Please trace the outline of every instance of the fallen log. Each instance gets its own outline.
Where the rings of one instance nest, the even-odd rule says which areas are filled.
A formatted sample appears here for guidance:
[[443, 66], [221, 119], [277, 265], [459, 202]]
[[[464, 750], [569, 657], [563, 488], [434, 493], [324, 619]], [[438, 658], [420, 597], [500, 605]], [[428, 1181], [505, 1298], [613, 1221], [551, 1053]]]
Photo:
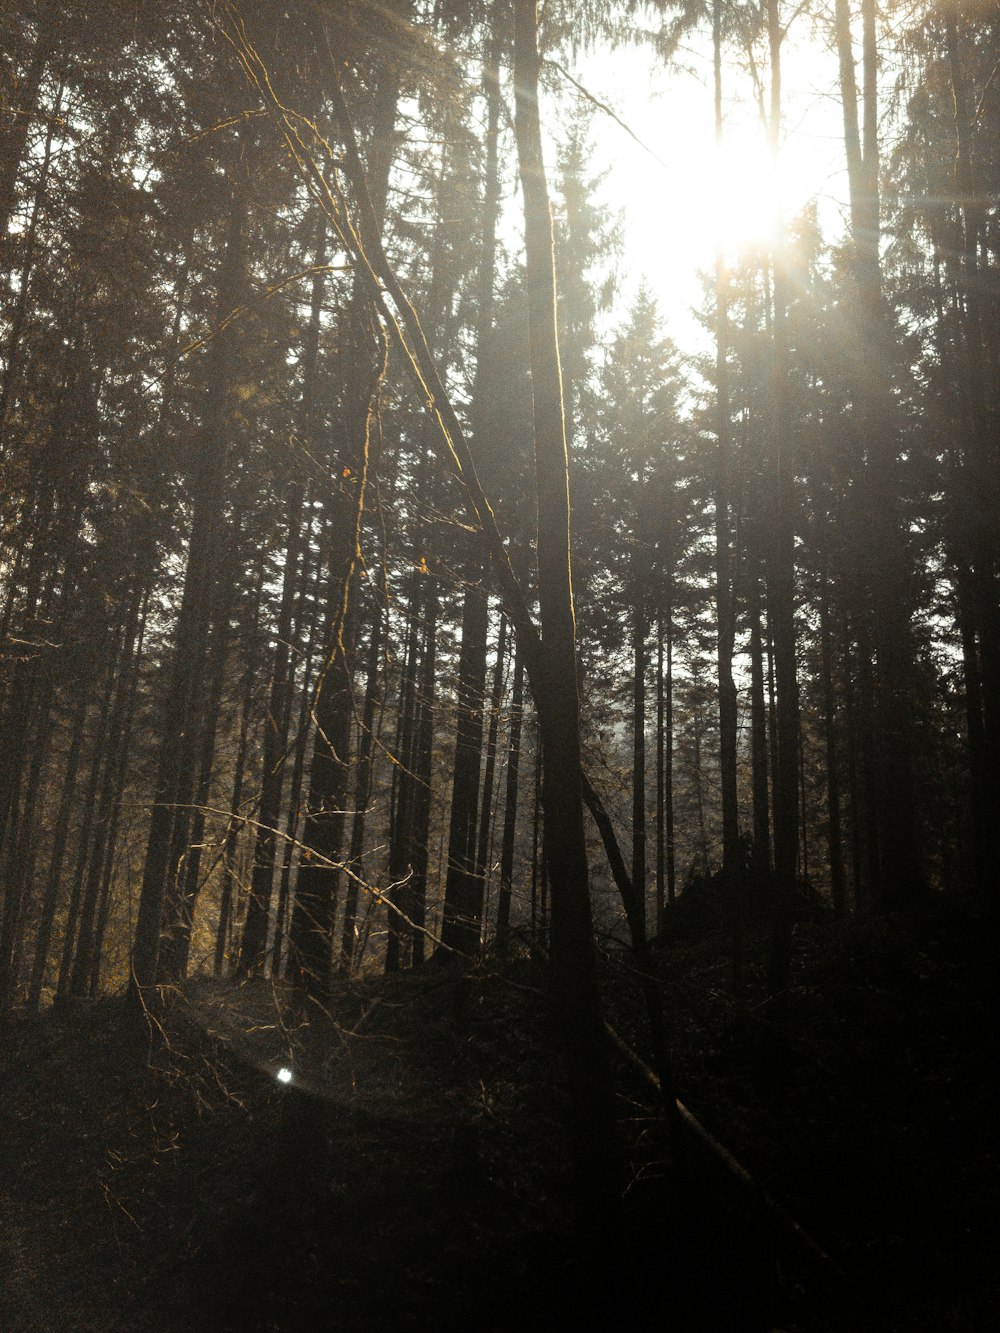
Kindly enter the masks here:
[[[842, 1280], [847, 1280], [847, 1276], [839, 1264], [825, 1249], [753, 1176], [701, 1123], [679, 1099], [675, 1099], [676, 1112], [680, 1122], [741, 1187], [753, 1193], [767, 1214], [815, 1260], [826, 1270]], [[628, 1066], [660, 1095], [661, 1089], [660, 1081], [655, 1072], [644, 1062], [609, 1024], [605, 1022], [605, 1031], [612, 1045]]]

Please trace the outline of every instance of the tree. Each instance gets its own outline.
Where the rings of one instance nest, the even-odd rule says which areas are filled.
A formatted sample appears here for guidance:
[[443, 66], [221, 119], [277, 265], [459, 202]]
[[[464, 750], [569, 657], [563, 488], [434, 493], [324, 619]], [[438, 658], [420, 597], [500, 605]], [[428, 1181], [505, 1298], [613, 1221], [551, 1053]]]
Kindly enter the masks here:
[[544, 746], [543, 785], [548, 863], [553, 903], [552, 984], [564, 1036], [575, 1110], [577, 1168], [587, 1208], [606, 1207], [611, 1186], [608, 1134], [613, 1121], [593, 952], [584, 825], [575, 632], [570, 567], [570, 519], [568, 461], [556, 322], [553, 238], [542, 152], [538, 104], [537, 18], [533, 0], [518, 0], [515, 13], [516, 132], [525, 217], [525, 244], [535, 442], [536, 490], [539, 519], [537, 546], [539, 600], [544, 654], [533, 680]]

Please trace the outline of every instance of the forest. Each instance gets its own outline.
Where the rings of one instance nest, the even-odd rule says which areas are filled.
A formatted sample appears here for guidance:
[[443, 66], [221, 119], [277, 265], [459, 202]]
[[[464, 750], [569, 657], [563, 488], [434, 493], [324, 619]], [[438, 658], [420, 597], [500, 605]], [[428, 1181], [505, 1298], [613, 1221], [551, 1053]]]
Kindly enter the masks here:
[[[998, 1310], [995, 995], [1000, 808], [1000, 7], [986, 0], [9, 0], [0, 9], [0, 1330], [79, 1331], [671, 1328], [704, 1332], [987, 1329]], [[798, 92], [809, 84], [822, 108], [822, 145], [804, 130]], [[801, 164], [830, 151], [829, 188]], [[636, 240], [643, 207], [655, 240]]]

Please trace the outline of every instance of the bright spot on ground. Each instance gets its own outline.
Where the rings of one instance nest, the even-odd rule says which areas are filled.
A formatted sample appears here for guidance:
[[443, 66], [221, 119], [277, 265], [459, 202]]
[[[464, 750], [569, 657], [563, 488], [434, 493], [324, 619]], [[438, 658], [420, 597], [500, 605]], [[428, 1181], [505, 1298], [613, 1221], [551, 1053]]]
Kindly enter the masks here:
[[292, 1080], [292, 1071], [286, 1067], [282, 1067], [277, 1070], [276, 1075], [277, 1080], [284, 1084], [289, 1084]]

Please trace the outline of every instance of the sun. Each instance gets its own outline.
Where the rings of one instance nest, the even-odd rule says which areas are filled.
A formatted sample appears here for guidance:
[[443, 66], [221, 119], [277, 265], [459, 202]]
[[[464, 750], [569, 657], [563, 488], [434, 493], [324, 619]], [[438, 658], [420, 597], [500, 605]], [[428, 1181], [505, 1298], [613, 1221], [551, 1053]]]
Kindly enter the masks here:
[[599, 202], [620, 218], [622, 239], [619, 300], [625, 306], [643, 282], [654, 292], [674, 336], [702, 338], [702, 326], [693, 312], [704, 308], [706, 275], [711, 275], [720, 246], [728, 266], [737, 265], [743, 255], [770, 251], [780, 241], [779, 218], [786, 224], [811, 200], [816, 200], [832, 236], [842, 224], [844, 188], [842, 126], [837, 102], [829, 90], [837, 75], [836, 61], [822, 43], [808, 37], [787, 52], [781, 147], [775, 168], [756, 99], [747, 92], [747, 74], [734, 68], [727, 71], [724, 136], [721, 147], [715, 143], [710, 46], [703, 38], [688, 52], [692, 69], [669, 71], [657, 66], [648, 53], [623, 50], [593, 55], [580, 62], [579, 75], [616, 112], [614, 117], [595, 113], [591, 121], [594, 173], [603, 173]]
[[720, 148], [713, 145], [712, 151], [697, 170], [695, 189], [702, 206], [702, 235], [712, 240], [713, 247], [720, 246], [727, 261], [732, 262], [744, 251], [771, 247], [778, 234], [784, 192], [780, 175], [776, 173], [770, 154], [760, 134], [744, 133], [737, 136], [729, 135]]
[[696, 99], [697, 88], [686, 97], [675, 96], [672, 124], [684, 126], [688, 133], [672, 135], [654, 154], [633, 143], [624, 143], [605, 126], [597, 129], [598, 147], [614, 165], [608, 179], [607, 204], [621, 211], [625, 288], [637, 274], [656, 294], [661, 311], [672, 325], [689, 323], [692, 309], [703, 303], [702, 275], [712, 272], [720, 249], [727, 266], [736, 265], [744, 254], [770, 250], [779, 232], [779, 219], [784, 201], [797, 198], [794, 186], [777, 174], [761, 128], [753, 123], [728, 130], [722, 146], [716, 145], [710, 118], [704, 117], [704, 95]]

